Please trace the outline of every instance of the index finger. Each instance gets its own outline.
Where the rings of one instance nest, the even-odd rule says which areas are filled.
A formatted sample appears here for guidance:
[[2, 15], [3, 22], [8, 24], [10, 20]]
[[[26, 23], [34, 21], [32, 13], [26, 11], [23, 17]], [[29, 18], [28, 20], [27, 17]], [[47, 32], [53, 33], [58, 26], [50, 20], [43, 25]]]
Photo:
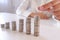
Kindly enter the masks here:
[[55, 5], [59, 3], [60, 3], [60, 0], [54, 0], [44, 5], [40, 6], [42, 7], [37, 8], [42, 11], [46, 11], [46, 9], [50, 8], [50, 7]]

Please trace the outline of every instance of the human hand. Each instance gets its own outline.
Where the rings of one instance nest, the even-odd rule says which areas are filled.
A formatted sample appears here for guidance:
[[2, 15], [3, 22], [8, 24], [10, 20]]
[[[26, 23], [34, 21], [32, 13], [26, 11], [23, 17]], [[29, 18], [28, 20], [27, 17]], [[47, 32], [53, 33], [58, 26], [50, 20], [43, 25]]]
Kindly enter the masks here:
[[38, 10], [43, 11], [53, 12], [53, 15], [57, 18], [55, 19], [60, 20], [60, 0], [52, 0], [52, 1], [46, 4], [39, 7], [38, 6]]

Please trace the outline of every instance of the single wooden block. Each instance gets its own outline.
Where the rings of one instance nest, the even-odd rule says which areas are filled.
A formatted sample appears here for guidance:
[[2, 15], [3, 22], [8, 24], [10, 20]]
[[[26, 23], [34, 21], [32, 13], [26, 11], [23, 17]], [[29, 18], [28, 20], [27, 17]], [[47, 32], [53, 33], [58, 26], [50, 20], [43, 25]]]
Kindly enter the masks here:
[[5, 25], [3, 24], [1, 24], [1, 28], [4, 28]]
[[37, 16], [35, 16], [34, 21], [34, 36], [39, 36], [39, 17]]
[[19, 32], [23, 32], [24, 20], [25, 19], [20, 19], [19, 22]]
[[6, 22], [5, 27], [7, 29], [9, 29], [10, 25], [10, 23], [8, 22]]
[[26, 23], [26, 34], [31, 34], [31, 18], [27, 18]]
[[12, 21], [12, 30], [15, 31], [16, 29], [16, 21]]

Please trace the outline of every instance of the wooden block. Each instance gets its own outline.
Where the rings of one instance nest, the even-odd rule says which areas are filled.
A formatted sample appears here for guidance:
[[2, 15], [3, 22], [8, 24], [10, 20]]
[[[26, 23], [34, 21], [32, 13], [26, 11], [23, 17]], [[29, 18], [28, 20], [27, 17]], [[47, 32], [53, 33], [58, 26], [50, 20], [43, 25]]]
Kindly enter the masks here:
[[31, 34], [31, 18], [27, 18], [26, 23], [26, 34]]
[[12, 21], [12, 30], [15, 31], [16, 29], [16, 21]]
[[34, 21], [34, 36], [39, 36], [39, 17], [37, 16], [35, 16]]
[[3, 24], [1, 24], [1, 28], [4, 28], [5, 25]]
[[9, 29], [10, 25], [10, 23], [8, 22], [6, 22], [5, 27], [7, 29]]
[[19, 32], [23, 32], [24, 21], [25, 20], [21, 19], [19, 21]]

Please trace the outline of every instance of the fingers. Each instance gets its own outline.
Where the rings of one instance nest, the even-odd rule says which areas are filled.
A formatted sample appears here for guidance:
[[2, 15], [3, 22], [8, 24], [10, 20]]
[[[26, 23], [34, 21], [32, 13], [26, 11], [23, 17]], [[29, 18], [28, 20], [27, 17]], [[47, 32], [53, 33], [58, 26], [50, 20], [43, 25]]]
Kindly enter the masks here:
[[[52, 6], [56, 5], [56, 4], [60, 3], [60, 1], [56, 0], [54, 0], [46, 4], [39, 7], [38, 6], [38, 10], [42, 11], [46, 11]], [[46, 9], [47, 9], [47, 10], [46, 10]]]
[[32, 12], [28, 17], [30, 17], [34, 18], [35, 15], [36, 17], [36, 15], [40, 17], [40, 19], [49, 19], [49, 17], [45, 14], [42, 13], [44, 12], [39, 12], [36, 14]]
[[46, 4], [39, 7], [38, 10], [43, 11], [52, 11], [51, 8], [52, 6], [53, 8], [53, 15], [57, 18], [55, 19], [60, 20], [60, 0], [55, 0], [51, 1], [51, 2]]
[[60, 21], [60, 3], [59, 3], [53, 6], [54, 11], [53, 12], [53, 13], [56, 18], [56, 19]]
[[59, 16], [60, 14], [60, 9], [59, 11], [55, 11], [53, 12], [55, 16]]
[[58, 16], [56, 17], [54, 18], [60, 21], [60, 16]]
[[54, 6], [53, 7], [54, 10], [53, 13], [55, 16], [60, 16], [60, 3], [59, 3]]
[[60, 3], [59, 3], [54, 6], [53, 7], [54, 11], [60, 10]]
[[32, 12], [28, 17], [32, 17], [32, 19], [35, 15], [36, 14]]
[[49, 19], [49, 18], [46, 14], [42, 13], [38, 13], [38, 15], [40, 18], [41, 19]]
[[50, 12], [54, 9], [49, 8], [44, 11], [46, 11]]
[[53, 6], [59, 3], [60, 3], [60, 0], [54, 0], [49, 3], [52, 3], [51, 7], [52, 6]]
[[38, 10], [44, 11], [49, 8], [50, 8], [51, 4], [52, 3], [48, 3], [46, 4], [39, 7], [38, 6]]
[[53, 14], [57, 20], [60, 20], [60, 10], [56, 11], [55, 10]]

